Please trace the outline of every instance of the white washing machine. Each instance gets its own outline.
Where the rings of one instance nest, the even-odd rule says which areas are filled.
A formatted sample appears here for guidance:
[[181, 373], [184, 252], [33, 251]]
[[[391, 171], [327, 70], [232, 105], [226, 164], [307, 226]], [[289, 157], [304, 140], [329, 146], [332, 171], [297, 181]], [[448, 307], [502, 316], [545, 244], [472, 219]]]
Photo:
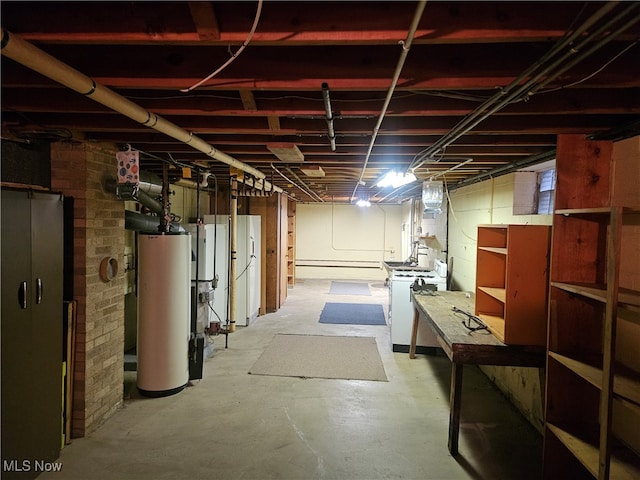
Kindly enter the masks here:
[[[416, 279], [421, 279], [427, 284], [434, 284], [439, 291], [446, 290], [446, 273], [444, 278], [434, 271], [404, 270], [394, 270], [390, 278], [389, 313], [389, 317], [391, 328], [391, 336], [392, 348], [394, 352], [409, 352], [414, 313], [414, 308], [411, 299], [411, 287]], [[433, 353], [433, 347], [439, 347], [435, 336], [429, 328], [419, 328], [416, 345], [418, 353]]]

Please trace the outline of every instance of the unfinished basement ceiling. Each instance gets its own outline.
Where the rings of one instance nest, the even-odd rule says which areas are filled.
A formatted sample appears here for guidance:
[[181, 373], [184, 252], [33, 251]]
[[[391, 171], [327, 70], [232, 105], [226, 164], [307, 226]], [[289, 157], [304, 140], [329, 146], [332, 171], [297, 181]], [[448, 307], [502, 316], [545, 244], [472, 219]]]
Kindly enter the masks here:
[[[620, 138], [640, 132], [640, 2], [428, 2], [417, 16], [418, 2], [215, 1], [211, 2], [31, 2], [5, 1], [1, 3], [3, 28], [140, 106], [194, 134], [218, 150], [262, 172], [270, 182], [302, 202], [332, 201], [348, 203], [365, 196], [373, 202], [398, 202], [420, 193], [419, 182], [394, 190], [377, 188], [374, 183], [387, 171], [412, 169], [420, 181], [436, 176], [454, 187], [552, 158], [557, 135], [571, 133]], [[229, 166], [173, 138], [134, 121], [2, 55], [2, 135], [5, 139], [106, 141], [140, 150], [142, 169], [162, 175], [162, 163], [175, 162], [168, 171], [171, 181], [180, 179], [187, 164], [215, 174], [220, 184], [228, 184]], [[418, 17], [415, 35], [409, 36], [413, 20]], [[191, 88], [219, 69], [218, 73], [197, 87]]]

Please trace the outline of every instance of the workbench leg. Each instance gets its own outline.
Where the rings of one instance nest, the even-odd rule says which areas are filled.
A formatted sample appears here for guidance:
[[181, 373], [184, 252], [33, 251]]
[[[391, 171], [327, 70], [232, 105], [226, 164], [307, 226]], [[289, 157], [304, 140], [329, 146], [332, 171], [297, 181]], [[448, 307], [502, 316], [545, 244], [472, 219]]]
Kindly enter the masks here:
[[448, 447], [451, 454], [456, 456], [458, 453], [458, 445], [460, 421], [461, 403], [462, 386], [463, 368], [463, 364], [452, 363], [450, 398], [450, 411], [449, 432]]
[[414, 360], [416, 351], [417, 337], [418, 326], [419, 318], [419, 314], [418, 310], [414, 307], [414, 315], [412, 329], [410, 344], [409, 354], [409, 358]]

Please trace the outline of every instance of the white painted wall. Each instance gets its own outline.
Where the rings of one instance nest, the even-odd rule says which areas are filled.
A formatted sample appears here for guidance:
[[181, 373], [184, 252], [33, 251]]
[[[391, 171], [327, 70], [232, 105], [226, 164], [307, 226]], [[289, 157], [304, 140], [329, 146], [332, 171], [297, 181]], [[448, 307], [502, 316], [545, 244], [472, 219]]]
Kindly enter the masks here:
[[[195, 218], [197, 209], [197, 190], [193, 188], [188, 188], [171, 184], [171, 190], [173, 193], [170, 197], [170, 212], [182, 218], [180, 223], [185, 224], [190, 223], [190, 219]], [[200, 217], [209, 214], [209, 194], [205, 191], [200, 191]]]
[[376, 205], [366, 208], [342, 204], [306, 204], [298, 203], [296, 209], [296, 278], [362, 279], [367, 280], [384, 280], [387, 276], [387, 272], [381, 265], [382, 260], [400, 260], [401, 248], [402, 205]]
[[[513, 215], [514, 192], [518, 176], [514, 173], [454, 190], [450, 194], [449, 217], [449, 255], [453, 258], [452, 279], [452, 290], [475, 292], [477, 231], [477, 224], [531, 224], [552, 225], [552, 215]], [[505, 394], [539, 431], [542, 431], [544, 406], [543, 400], [544, 378], [540, 369], [530, 368], [481, 366], [482, 370]]]

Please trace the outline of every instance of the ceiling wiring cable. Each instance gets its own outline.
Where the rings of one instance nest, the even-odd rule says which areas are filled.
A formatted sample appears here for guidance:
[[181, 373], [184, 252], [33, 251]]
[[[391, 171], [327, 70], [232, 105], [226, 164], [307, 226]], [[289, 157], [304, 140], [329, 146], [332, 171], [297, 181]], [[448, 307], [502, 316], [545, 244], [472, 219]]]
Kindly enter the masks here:
[[403, 98], [416, 95], [433, 96], [456, 99], [477, 102], [485, 101], [491, 97], [485, 96], [473, 95], [465, 93], [452, 91], [417, 91], [411, 90], [411, 95], [407, 95], [395, 97], [393, 98]]
[[542, 94], [556, 91], [572, 87], [580, 84], [592, 78], [603, 71], [611, 64], [621, 56], [640, 42], [640, 40], [636, 40], [626, 47], [609, 60], [601, 67], [595, 71], [579, 80], [573, 82], [562, 86], [539, 91], [530, 93], [531, 95], [536, 94]]
[[[418, 154], [417, 159], [410, 167], [414, 169], [420, 167], [420, 161], [433, 155], [465, 134], [490, 116], [516, 100], [524, 97], [539, 85], [542, 80], [545, 84], [555, 79], [566, 70], [618, 36], [639, 20], [635, 17], [616, 27], [619, 22], [628, 19], [640, 5], [634, 4], [626, 5], [611, 18], [604, 20], [603, 19], [617, 7], [617, 3], [607, 3], [584, 22], [584, 23], [561, 39], [544, 55], [491, 98], [465, 117], [446, 134], [429, 147]], [[595, 46], [589, 47], [590, 42], [595, 42]], [[598, 27], [597, 23], [602, 20], [603, 24]]]
[[306, 195], [313, 200], [317, 200], [324, 203], [324, 199], [311, 190], [307, 190], [294, 182], [285, 175], [280, 171], [272, 164], [270, 164], [272, 170], [276, 172], [280, 176], [289, 183], [295, 187]]
[[258, 4], [256, 13], [252, 27], [246, 39], [241, 46], [236, 52], [231, 54], [230, 58], [221, 66], [205, 78], [188, 88], [180, 90], [182, 92], [189, 92], [200, 86], [208, 81], [222, 71], [240, 55], [249, 44], [258, 26], [262, 8], [263, 0], [258, 0]]
[[[584, 41], [575, 47], [575, 52], [571, 52], [572, 55], [565, 55], [567, 61], [563, 58], [557, 61], [554, 65], [560, 68], [551, 76], [533, 87], [530, 92], [526, 92], [528, 97], [552, 81], [595, 52], [632, 26], [640, 21], [640, 13], [634, 13], [640, 8], [640, 4], [635, 3], [622, 12], [618, 13], [611, 21], [602, 25], [596, 30]], [[586, 49], [592, 39], [599, 39], [595, 44]], [[619, 21], [624, 21], [620, 26], [615, 24]]]
[[477, 242], [477, 237], [474, 237], [468, 234], [463, 230], [462, 225], [456, 215], [456, 212], [453, 206], [450, 195], [450, 190], [446, 181], [446, 177], [444, 177], [444, 190], [446, 194], [448, 204], [448, 208], [451, 213], [454, 220], [456, 224], [460, 227], [460, 231], [465, 237], [469, 239], [473, 242]]

